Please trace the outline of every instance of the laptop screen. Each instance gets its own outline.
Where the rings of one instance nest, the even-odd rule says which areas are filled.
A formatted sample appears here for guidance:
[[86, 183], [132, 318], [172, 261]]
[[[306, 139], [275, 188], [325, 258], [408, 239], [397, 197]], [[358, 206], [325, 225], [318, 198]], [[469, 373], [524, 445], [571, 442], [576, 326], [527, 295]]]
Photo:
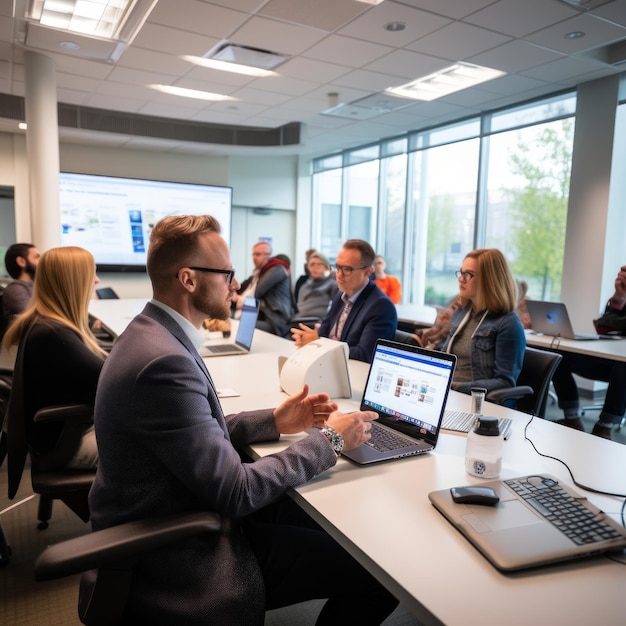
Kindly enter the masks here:
[[251, 347], [257, 319], [258, 315], [258, 299], [247, 297], [243, 306], [236, 337], [236, 343], [249, 350]]
[[362, 410], [372, 410], [378, 413], [380, 422], [413, 437], [436, 441], [444, 411], [456, 361], [455, 355], [428, 350], [415, 346], [383, 340], [379, 340], [374, 353], [361, 405]]

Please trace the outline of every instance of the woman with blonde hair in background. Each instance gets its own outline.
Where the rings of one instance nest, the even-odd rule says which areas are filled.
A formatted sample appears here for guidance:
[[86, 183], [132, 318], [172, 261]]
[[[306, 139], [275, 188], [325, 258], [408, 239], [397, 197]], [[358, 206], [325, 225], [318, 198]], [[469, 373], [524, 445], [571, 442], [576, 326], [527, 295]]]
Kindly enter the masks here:
[[457, 355], [457, 365], [454, 376], [453, 388], [462, 392], [469, 393], [472, 387], [482, 387], [488, 391], [515, 386], [521, 370], [526, 343], [524, 331], [516, 310], [518, 301], [516, 284], [503, 253], [494, 248], [474, 250], [465, 256], [460, 270], [456, 272], [459, 285], [459, 307], [453, 314], [448, 337], [439, 348]]
[[[3, 346], [19, 345], [18, 353], [23, 350], [24, 418], [26, 422], [26, 437], [30, 448], [36, 454], [44, 455], [53, 449], [62, 430], [62, 425], [53, 423], [35, 423], [32, 419], [38, 410], [48, 406], [71, 404], [94, 405], [97, 382], [106, 354], [99, 346], [89, 326], [88, 311], [89, 302], [99, 281], [93, 256], [82, 248], [69, 246], [50, 249], [42, 254], [37, 269], [32, 299], [25, 311], [14, 319], [3, 340]], [[94, 468], [99, 457], [92, 425], [86, 428], [78, 449], [65, 467], [79, 469]]]

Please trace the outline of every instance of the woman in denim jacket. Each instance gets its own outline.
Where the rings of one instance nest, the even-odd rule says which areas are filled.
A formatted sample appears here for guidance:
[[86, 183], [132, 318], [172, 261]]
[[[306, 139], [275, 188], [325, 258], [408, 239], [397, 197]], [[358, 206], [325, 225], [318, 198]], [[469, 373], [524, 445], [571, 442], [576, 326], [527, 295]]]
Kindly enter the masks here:
[[523, 327], [516, 312], [517, 298], [516, 284], [503, 254], [497, 249], [475, 249], [464, 258], [460, 271], [455, 272], [459, 282], [461, 307], [454, 312], [448, 336], [440, 348], [457, 356], [457, 363], [452, 388], [461, 392], [469, 393], [472, 387], [482, 387], [488, 391], [515, 386], [522, 366], [526, 342]]

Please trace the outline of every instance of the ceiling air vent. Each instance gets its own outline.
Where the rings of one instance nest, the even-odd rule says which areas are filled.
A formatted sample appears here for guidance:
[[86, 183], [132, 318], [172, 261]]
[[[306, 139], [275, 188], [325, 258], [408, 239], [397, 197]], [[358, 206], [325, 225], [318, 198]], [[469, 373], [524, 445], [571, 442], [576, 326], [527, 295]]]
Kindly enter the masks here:
[[204, 58], [233, 63], [241, 65], [255, 67], [267, 70], [271, 70], [283, 63], [289, 58], [287, 55], [281, 54], [267, 50], [241, 45], [223, 41], [204, 55]]

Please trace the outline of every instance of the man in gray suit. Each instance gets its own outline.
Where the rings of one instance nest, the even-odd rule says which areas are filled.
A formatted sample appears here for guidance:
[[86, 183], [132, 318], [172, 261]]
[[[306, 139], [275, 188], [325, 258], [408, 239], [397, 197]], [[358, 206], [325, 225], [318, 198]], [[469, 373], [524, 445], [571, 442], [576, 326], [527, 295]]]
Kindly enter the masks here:
[[[153, 299], [118, 338], [102, 371], [95, 404], [95, 422], [100, 459], [89, 501], [93, 528], [99, 529], [134, 520], [198, 510], [214, 510], [222, 516], [222, 533], [201, 536], [155, 551], [139, 560], [133, 570], [133, 583], [126, 616], [128, 623], [171, 624], [263, 624], [265, 610], [314, 598], [328, 598], [317, 624], [353, 623], [380, 624], [398, 602], [284, 494], [290, 488], [303, 483], [336, 464], [338, 452], [367, 442], [373, 412], [340, 413], [326, 394], [307, 395], [307, 387], [275, 409], [224, 416], [212, 379], [197, 351], [203, 340], [198, 330], [206, 317], [225, 319], [229, 315], [231, 299], [237, 288], [228, 248], [216, 220], [209, 216], [172, 216], [158, 222], [151, 233], [147, 267], [153, 288]], [[240, 447], [257, 441], [278, 439], [281, 433], [296, 433], [315, 426], [321, 428], [277, 454], [250, 463], [241, 459]], [[87, 574], [82, 584], [91, 584]]]

